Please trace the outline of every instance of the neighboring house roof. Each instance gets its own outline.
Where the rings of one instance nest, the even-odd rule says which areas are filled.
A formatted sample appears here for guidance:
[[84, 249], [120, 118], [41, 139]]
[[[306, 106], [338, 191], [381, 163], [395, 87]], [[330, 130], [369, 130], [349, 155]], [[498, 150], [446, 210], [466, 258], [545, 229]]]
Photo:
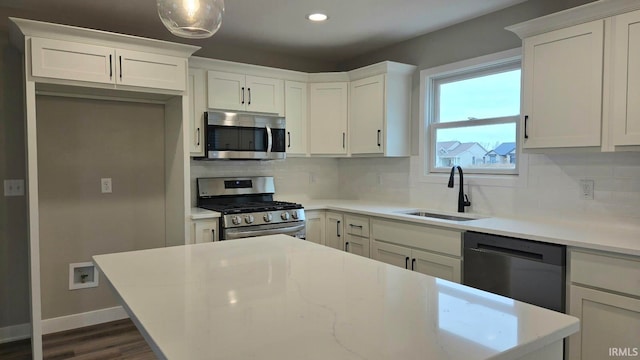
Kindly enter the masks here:
[[441, 158], [444, 158], [455, 157], [467, 151], [472, 150], [480, 151], [482, 153], [486, 153], [486, 149], [484, 149], [481, 145], [476, 142], [473, 142], [469, 143], [463, 143], [457, 146], [446, 154], [444, 155], [440, 155]]
[[494, 153], [501, 156], [505, 156], [509, 154], [514, 152], [516, 148], [516, 143], [514, 142], [506, 142], [508, 143], [503, 143], [494, 149], [488, 152], [487, 151], [487, 155]]
[[448, 153], [450, 151], [461, 144], [459, 141], [445, 141], [443, 142], [437, 142], [436, 145], [437, 153], [441, 156]]

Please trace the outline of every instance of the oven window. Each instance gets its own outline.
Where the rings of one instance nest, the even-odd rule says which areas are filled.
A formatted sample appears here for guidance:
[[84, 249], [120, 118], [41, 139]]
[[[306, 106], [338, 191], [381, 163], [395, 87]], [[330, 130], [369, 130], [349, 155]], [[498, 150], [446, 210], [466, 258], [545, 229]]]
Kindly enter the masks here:
[[262, 128], [234, 127], [226, 126], [222, 127], [212, 126], [208, 126], [208, 151], [238, 151], [261, 152], [265, 152], [267, 148], [267, 134], [266, 129]]

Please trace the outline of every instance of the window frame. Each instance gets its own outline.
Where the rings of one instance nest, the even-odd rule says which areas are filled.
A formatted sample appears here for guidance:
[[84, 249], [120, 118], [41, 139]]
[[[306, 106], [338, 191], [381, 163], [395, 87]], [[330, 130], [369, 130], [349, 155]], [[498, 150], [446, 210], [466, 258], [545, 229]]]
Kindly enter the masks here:
[[[415, 177], [419, 182], [434, 183], [441, 183], [449, 174], [449, 170], [441, 170], [433, 171], [432, 167], [436, 157], [431, 155], [430, 144], [435, 143], [435, 132], [431, 126], [431, 120], [435, 112], [434, 80], [446, 78], [451, 79], [460, 79], [476, 77], [480, 74], [487, 74], [504, 71], [510, 65], [520, 64], [522, 70], [522, 48], [515, 48], [509, 50], [426, 69], [420, 70], [419, 133], [419, 155], [414, 161], [412, 168], [418, 172], [413, 171]], [[504, 122], [511, 123], [515, 117], [516, 133], [516, 152], [517, 156], [516, 171], [510, 171], [476, 172], [470, 169], [465, 171], [465, 178], [470, 184], [494, 186], [522, 187], [527, 185], [528, 156], [522, 152], [521, 127], [522, 118], [520, 113], [518, 116], [477, 120], [473, 120], [474, 126], [493, 121], [499, 123], [500, 119], [510, 118]], [[454, 124], [458, 122], [438, 123], [444, 128], [445, 124]], [[521, 81], [521, 99], [522, 97], [522, 85]]]

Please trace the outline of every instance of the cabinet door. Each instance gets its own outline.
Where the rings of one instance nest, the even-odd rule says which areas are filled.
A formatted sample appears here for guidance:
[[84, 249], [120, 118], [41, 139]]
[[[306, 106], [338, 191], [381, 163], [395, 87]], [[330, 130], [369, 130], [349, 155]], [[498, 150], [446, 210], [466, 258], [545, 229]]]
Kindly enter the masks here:
[[371, 253], [370, 251], [371, 258], [385, 263], [408, 269], [410, 265], [411, 255], [411, 249], [400, 246], [380, 242], [373, 240], [371, 243]]
[[299, 82], [285, 81], [285, 108], [287, 139], [287, 155], [294, 154], [299, 155], [303, 155], [307, 153], [307, 84]]
[[362, 237], [346, 233], [345, 236], [345, 250], [348, 252], [359, 255], [365, 257], [370, 257], [370, 239], [367, 237]]
[[306, 225], [306, 240], [319, 244], [325, 245], [324, 235], [325, 227], [325, 219], [324, 212], [318, 211], [305, 211]]
[[411, 269], [418, 272], [428, 275], [459, 283], [461, 282], [461, 260], [445, 256], [418, 250], [412, 250]]
[[272, 113], [282, 115], [284, 115], [284, 104], [283, 100], [284, 94], [284, 84], [283, 80], [251, 76], [246, 76], [245, 86], [246, 86], [246, 111], [257, 112]]
[[240, 74], [228, 73], [213, 71], [207, 71], [207, 100], [208, 108], [213, 109], [231, 110], [244, 111], [246, 100], [245, 76]]
[[218, 241], [218, 220], [198, 220], [193, 222], [193, 243], [200, 243]]
[[613, 139], [614, 145], [640, 145], [640, 100], [640, 54], [640, 11], [636, 11], [614, 17], [615, 35], [614, 45], [613, 88], [613, 120], [614, 124]]
[[599, 20], [531, 37], [524, 40], [524, 50], [523, 73], [524, 80], [523, 111], [525, 122], [523, 129], [525, 136], [523, 148], [551, 148], [601, 146], [601, 126], [603, 57], [604, 21]]
[[182, 58], [134, 51], [117, 49], [116, 52], [117, 59], [116, 64], [116, 83], [118, 84], [151, 88], [183, 91], [186, 89], [187, 67], [186, 69], [187, 60]]
[[385, 88], [385, 75], [378, 75], [371, 77], [351, 82], [350, 95], [350, 115], [349, 130], [350, 150], [352, 154], [372, 154], [383, 153], [385, 98], [384, 90]]
[[343, 233], [344, 235], [343, 216], [341, 213], [330, 212], [326, 212], [325, 219], [326, 217], [325, 245], [341, 250], [345, 250], [344, 246]]
[[311, 154], [347, 154], [347, 124], [348, 102], [348, 87], [346, 82], [339, 82], [337, 83], [318, 83], [310, 84], [309, 111], [309, 150]]
[[204, 137], [203, 133], [204, 129], [204, 113], [206, 110], [206, 102], [205, 71], [201, 69], [189, 69], [189, 76], [188, 74], [189, 84], [188, 92], [190, 106], [189, 113], [190, 128], [191, 132], [190, 141], [190, 152], [191, 156], [204, 156], [204, 148], [203, 143]]
[[632, 351], [626, 356], [638, 357], [640, 333], [640, 299], [581, 287], [573, 285], [570, 288], [570, 305], [569, 314], [580, 318], [581, 331], [569, 337], [569, 360], [596, 360], [620, 357], [612, 355], [611, 351]]
[[70, 80], [84, 81], [100, 83], [115, 83], [115, 53], [112, 48], [50, 39], [31, 38], [31, 66], [32, 76]]

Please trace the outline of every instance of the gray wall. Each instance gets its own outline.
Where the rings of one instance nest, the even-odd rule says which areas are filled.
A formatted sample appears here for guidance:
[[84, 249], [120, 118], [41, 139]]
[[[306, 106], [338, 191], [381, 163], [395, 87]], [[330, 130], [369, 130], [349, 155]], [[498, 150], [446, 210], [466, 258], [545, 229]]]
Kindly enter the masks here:
[[[101, 309], [118, 305], [104, 279], [99, 287], [69, 291], [69, 264], [90, 261], [93, 255], [160, 247], [165, 246], [164, 105], [79, 99], [47, 96], [37, 96], [38, 170], [40, 218], [40, 250], [42, 305], [42, 318], [46, 319]], [[100, 178], [112, 178], [113, 193], [101, 193]]]
[[[26, 216], [26, 197], [4, 197], [3, 188], [0, 197], [0, 328], [13, 325], [29, 322], [29, 300], [27, 223]], [[9, 45], [6, 33], [0, 33], [0, 182], [6, 179], [25, 179], [24, 129], [22, 92], [21, 57], [19, 53]]]

